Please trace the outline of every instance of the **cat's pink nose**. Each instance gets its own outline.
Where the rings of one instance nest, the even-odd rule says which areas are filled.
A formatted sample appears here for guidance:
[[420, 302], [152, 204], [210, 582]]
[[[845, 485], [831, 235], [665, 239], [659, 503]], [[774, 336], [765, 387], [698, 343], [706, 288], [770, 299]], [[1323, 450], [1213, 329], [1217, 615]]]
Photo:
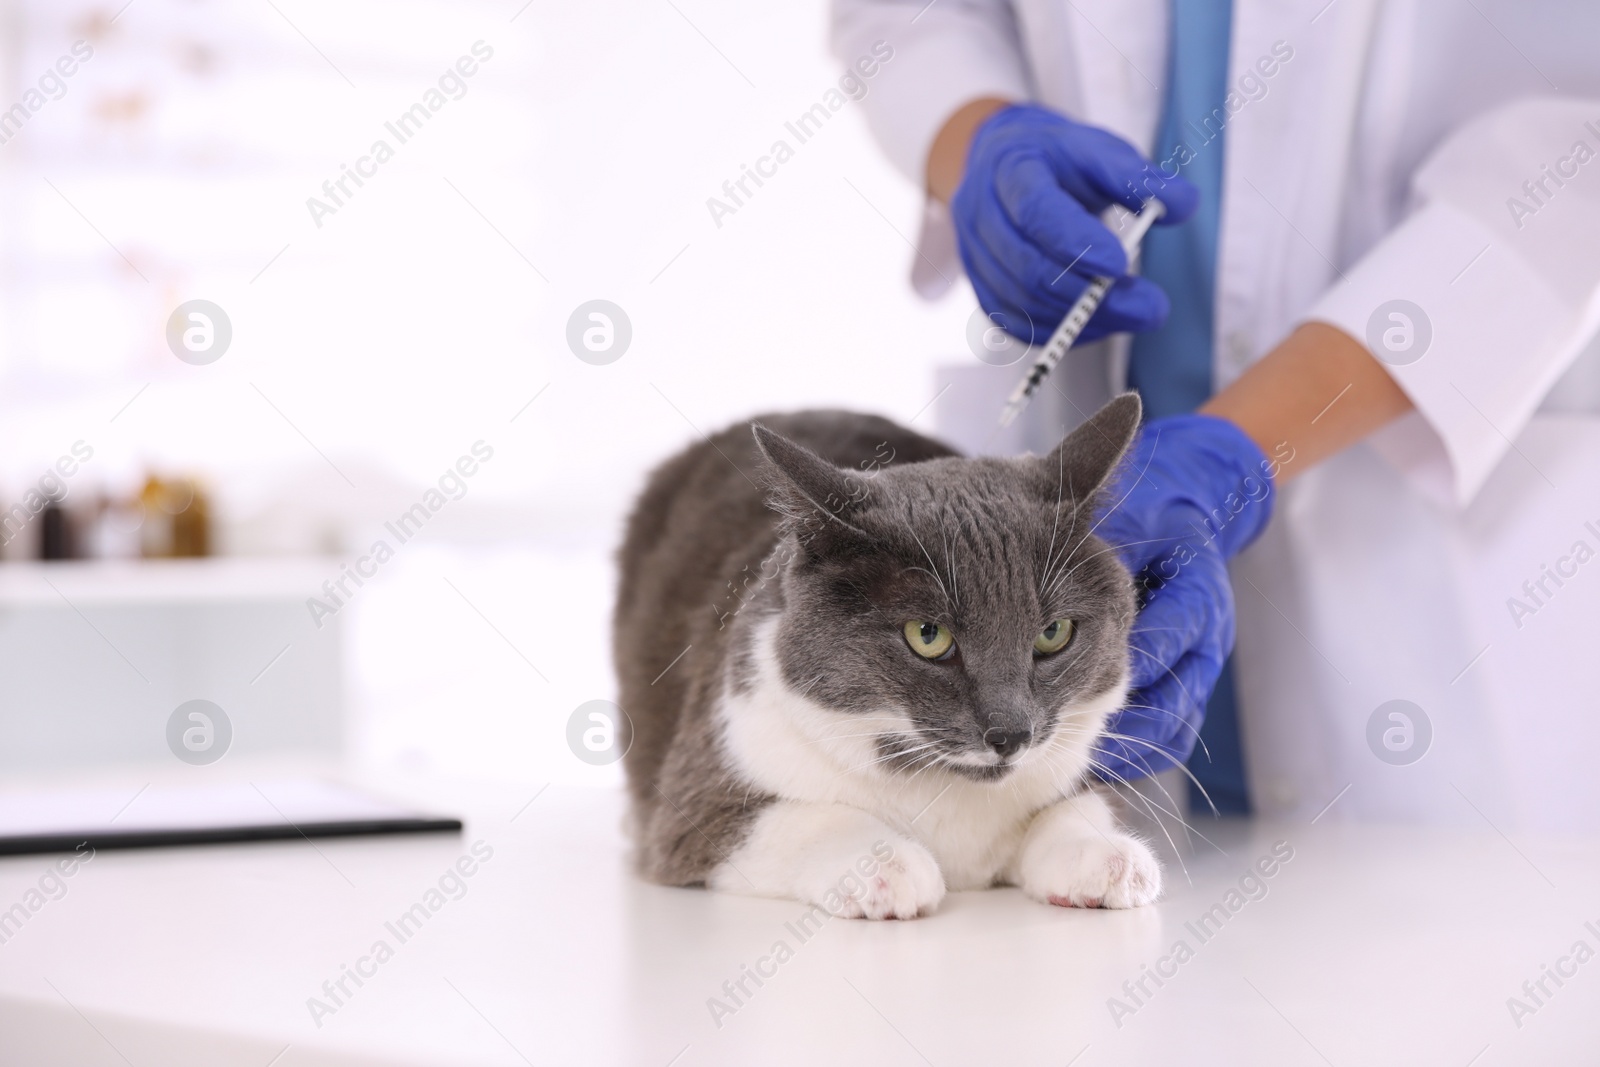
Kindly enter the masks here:
[[1032, 739], [1032, 729], [1010, 730], [999, 727], [992, 727], [985, 731], [984, 740], [1002, 759], [1007, 759], [1023, 749]]

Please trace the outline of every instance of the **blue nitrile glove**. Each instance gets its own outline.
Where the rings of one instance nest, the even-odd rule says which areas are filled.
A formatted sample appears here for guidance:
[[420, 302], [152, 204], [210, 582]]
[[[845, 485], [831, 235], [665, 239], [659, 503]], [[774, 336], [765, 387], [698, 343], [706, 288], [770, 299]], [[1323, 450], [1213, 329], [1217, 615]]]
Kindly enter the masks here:
[[1095, 533], [1116, 549], [1125, 565], [1150, 591], [1136, 619], [1131, 638], [1131, 693], [1125, 706], [1113, 716], [1096, 755], [1100, 777], [1113, 781], [1147, 776], [1186, 762], [1196, 744], [1207, 701], [1235, 641], [1234, 603], [1226, 562], [1259, 536], [1271, 517], [1277, 467], [1237, 425], [1221, 418], [1195, 414], [1153, 420], [1144, 427], [1107, 499]]
[[1156, 196], [1167, 209], [1159, 225], [1181, 223], [1195, 211], [1198, 191], [1182, 177], [1167, 177], [1126, 142], [1106, 130], [1074, 122], [1039, 106], [1013, 105], [996, 112], [977, 128], [969, 149], [964, 176], [950, 204], [961, 258], [981, 305], [995, 323], [1025, 341], [1043, 345], [1095, 275], [1118, 278], [1080, 336], [1086, 342], [1119, 331], [1142, 332], [1160, 327], [1170, 308], [1165, 294], [1152, 282], [1127, 275], [1128, 263], [1118, 238], [1096, 217], [1114, 202], [1136, 212], [1145, 198]]

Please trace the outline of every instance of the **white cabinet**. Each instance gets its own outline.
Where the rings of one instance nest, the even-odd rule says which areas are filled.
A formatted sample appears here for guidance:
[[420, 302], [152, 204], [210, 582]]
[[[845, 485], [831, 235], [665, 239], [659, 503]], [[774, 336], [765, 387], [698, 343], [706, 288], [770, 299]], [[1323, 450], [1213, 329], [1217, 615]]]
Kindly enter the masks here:
[[124, 763], [177, 761], [168, 741], [168, 724], [178, 706], [192, 700], [206, 700], [223, 709], [231, 735], [226, 754], [309, 753], [335, 755], [343, 748], [341, 638], [337, 616], [314, 622], [306, 603], [338, 569], [332, 562], [206, 559], [117, 563], [6, 564], [0, 567], [0, 774]]

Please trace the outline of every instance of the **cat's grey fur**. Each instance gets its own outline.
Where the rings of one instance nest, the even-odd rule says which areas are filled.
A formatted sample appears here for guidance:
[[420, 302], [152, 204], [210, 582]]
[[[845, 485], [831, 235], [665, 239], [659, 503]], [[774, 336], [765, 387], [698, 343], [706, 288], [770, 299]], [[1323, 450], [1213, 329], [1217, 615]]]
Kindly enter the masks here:
[[[1106, 701], [1119, 702], [1127, 684], [1127, 636], [1136, 611], [1132, 581], [1112, 550], [1092, 533], [1094, 509], [1137, 428], [1141, 406], [1130, 393], [1108, 404], [1046, 457], [967, 459], [942, 444], [881, 418], [832, 410], [765, 416], [686, 449], [654, 472], [626, 527], [613, 650], [632, 734], [625, 759], [641, 873], [671, 886], [713, 883], [744, 846], [762, 812], [779, 802], [817, 799], [786, 796], [782, 778], [745, 767], [729, 741], [727, 716], [768, 692], [844, 724], [855, 720], [869, 727], [872, 774], [892, 790], [903, 779], [964, 781], [960, 796], [1004, 795], [1014, 769], [1047, 743], [1073, 779], [1056, 781], [1025, 816], [1081, 791], [1093, 736], [1103, 727]], [[956, 653], [946, 662], [925, 661], [908, 647], [902, 627], [913, 618], [947, 625], [956, 636]], [[1032, 638], [1057, 617], [1073, 619], [1076, 634], [1065, 651], [1035, 656]], [[752, 884], [762, 877], [741, 872], [747, 891], [806, 895], [806, 890]], [[894, 832], [907, 833], [904, 819], [879, 811]], [[887, 708], [905, 723], [879, 729]], [[997, 866], [990, 881], [1021, 881]]]

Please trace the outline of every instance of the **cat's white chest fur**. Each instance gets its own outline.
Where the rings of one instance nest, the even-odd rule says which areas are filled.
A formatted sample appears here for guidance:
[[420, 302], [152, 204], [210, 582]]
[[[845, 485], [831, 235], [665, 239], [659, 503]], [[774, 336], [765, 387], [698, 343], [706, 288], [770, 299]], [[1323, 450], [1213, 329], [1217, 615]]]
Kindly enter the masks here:
[[[757, 788], [785, 800], [820, 806], [842, 805], [874, 815], [894, 830], [924, 845], [936, 860], [947, 889], [984, 889], [1007, 877], [1036, 813], [1077, 789], [1091, 739], [1124, 695], [1118, 689], [1092, 707], [1078, 709], [1050, 743], [1032, 752], [1003, 780], [985, 783], [960, 777], [940, 767], [890, 772], [881, 762], [874, 738], [885, 733], [909, 733], [910, 722], [902, 711], [888, 708], [876, 713], [838, 713], [811, 701], [785, 683], [773, 647], [777, 618], [760, 620], [754, 635], [754, 675], [743, 689], [727, 685], [716, 712], [728, 760]], [[789, 833], [806, 833], [805, 824], [791, 824]]]

